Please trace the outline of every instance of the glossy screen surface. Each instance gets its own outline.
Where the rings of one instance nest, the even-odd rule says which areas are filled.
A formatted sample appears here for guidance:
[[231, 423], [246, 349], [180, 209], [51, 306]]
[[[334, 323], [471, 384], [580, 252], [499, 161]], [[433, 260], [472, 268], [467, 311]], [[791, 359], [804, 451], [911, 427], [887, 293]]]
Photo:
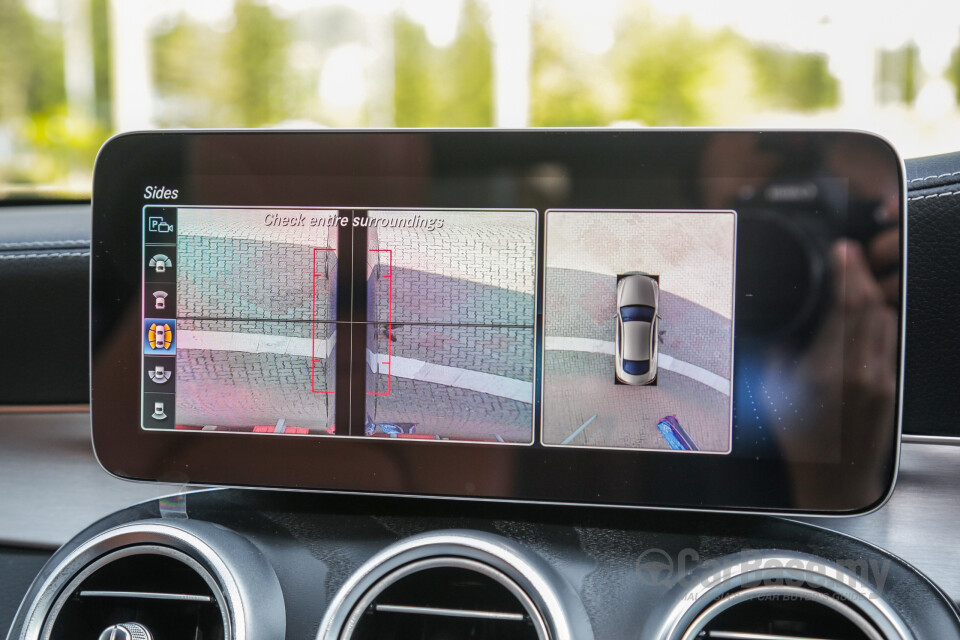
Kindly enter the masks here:
[[888, 491], [895, 470], [900, 360], [902, 181], [900, 161], [885, 142], [863, 133], [602, 131], [295, 132], [136, 133], [112, 139], [98, 159], [94, 198], [93, 321], [94, 438], [99, 459], [113, 473], [142, 479], [555, 502], [746, 509], [855, 512], [876, 504]]

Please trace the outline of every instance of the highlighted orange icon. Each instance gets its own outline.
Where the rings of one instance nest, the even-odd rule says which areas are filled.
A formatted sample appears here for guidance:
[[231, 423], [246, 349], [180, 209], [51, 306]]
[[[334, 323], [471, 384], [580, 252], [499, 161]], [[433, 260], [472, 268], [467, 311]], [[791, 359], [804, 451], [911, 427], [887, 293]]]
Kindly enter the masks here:
[[149, 355], [174, 355], [176, 342], [175, 335], [175, 330], [176, 321], [172, 319], [157, 319], [146, 319], [144, 323], [145, 335], [144, 352]]
[[168, 350], [172, 342], [172, 332], [169, 324], [157, 325], [159, 324], [151, 324], [148, 333], [148, 341], [151, 348]]

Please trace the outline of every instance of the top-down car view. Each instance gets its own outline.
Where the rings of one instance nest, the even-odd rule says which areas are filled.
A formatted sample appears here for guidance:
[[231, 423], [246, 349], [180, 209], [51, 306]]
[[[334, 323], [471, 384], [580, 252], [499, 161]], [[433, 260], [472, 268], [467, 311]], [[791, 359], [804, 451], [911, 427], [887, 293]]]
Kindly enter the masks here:
[[927, 0], [862, 7], [841, 3], [672, 0], [380, 0], [223, 0], [192, 2], [4, 0], [0, 13], [0, 640], [104, 640], [931, 640], [960, 639], [960, 404], [960, 296], [960, 7]]
[[658, 341], [657, 337], [659, 294], [659, 285], [656, 279], [645, 274], [629, 274], [622, 276], [617, 285], [617, 324], [615, 361], [617, 379], [626, 384], [639, 385], [648, 384], [656, 379]]

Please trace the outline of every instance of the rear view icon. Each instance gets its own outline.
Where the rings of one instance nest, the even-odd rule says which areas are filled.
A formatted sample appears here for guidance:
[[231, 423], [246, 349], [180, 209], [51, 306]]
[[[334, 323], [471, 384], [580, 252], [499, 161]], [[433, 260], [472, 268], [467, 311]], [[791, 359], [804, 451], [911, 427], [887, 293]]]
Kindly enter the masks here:
[[166, 420], [167, 416], [165, 412], [165, 407], [163, 402], [154, 402], [154, 412], [151, 417], [157, 420]]
[[172, 268], [172, 262], [170, 258], [163, 254], [155, 254], [149, 261], [148, 266], [154, 269], [156, 273], [164, 273], [168, 268]]

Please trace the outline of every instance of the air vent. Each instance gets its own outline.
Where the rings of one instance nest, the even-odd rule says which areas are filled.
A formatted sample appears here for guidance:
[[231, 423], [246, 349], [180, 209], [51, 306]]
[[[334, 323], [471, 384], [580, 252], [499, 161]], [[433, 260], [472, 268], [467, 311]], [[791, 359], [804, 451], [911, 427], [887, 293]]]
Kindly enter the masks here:
[[100, 558], [78, 574], [64, 590], [53, 606], [42, 635], [45, 640], [67, 640], [77, 638], [98, 638], [108, 628], [125, 623], [139, 623], [154, 638], [201, 638], [205, 640], [224, 640], [230, 637], [230, 625], [224, 596], [214, 579], [200, 564], [184, 553], [171, 548], [154, 545], [138, 545], [116, 551]]
[[152, 519], [126, 524], [101, 532], [77, 544], [69, 543], [55, 554], [27, 595], [25, 611], [19, 614], [9, 635], [9, 640], [55, 640], [83, 638], [166, 640], [283, 640], [286, 634], [285, 607], [277, 575], [258, 548], [240, 534], [210, 523], [186, 519]]
[[863, 640], [886, 640], [875, 626], [843, 599], [811, 589], [783, 586], [748, 588], [725, 597], [706, 609], [683, 636], [683, 640]]
[[663, 617], [655, 616], [657, 628], [644, 635], [659, 640], [913, 640], [913, 636], [900, 618], [875, 589], [846, 568], [817, 557], [789, 552], [751, 552], [747, 556], [729, 556], [713, 560], [701, 570], [684, 577], [683, 584], [693, 584], [684, 591], [677, 591]]
[[315, 640], [397, 640], [409, 638], [449, 638], [539, 640], [592, 640], [593, 634], [588, 617], [575, 589], [538, 555], [508, 539], [491, 533], [461, 530], [444, 530], [411, 536], [386, 547], [365, 562], [347, 579], [328, 605]]
[[469, 638], [479, 640], [506, 638], [521, 640], [545, 640], [548, 636], [540, 615], [532, 601], [515, 582], [500, 571], [477, 561], [453, 557], [439, 557], [414, 562], [390, 573], [375, 584], [356, 605], [345, 626], [342, 638], [353, 640], [388, 640], [404, 638]]

